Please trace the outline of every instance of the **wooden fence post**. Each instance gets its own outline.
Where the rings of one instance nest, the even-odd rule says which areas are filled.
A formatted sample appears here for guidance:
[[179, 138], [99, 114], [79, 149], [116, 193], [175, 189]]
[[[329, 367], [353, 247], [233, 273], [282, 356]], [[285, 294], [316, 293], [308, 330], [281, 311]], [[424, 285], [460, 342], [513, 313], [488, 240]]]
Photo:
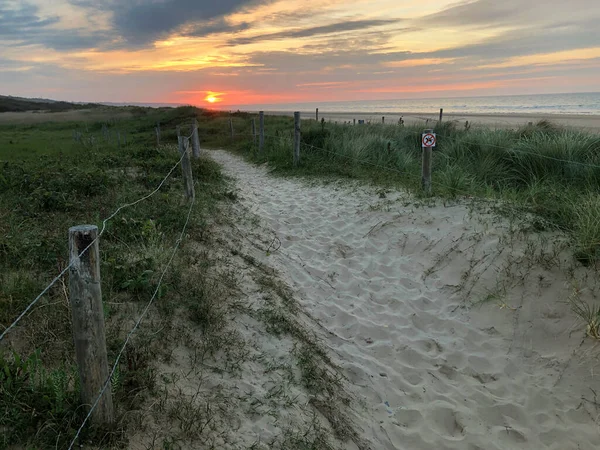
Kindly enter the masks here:
[[316, 120], [318, 123], [319, 117], [319, 108], [316, 108]]
[[231, 139], [233, 142], [234, 138], [234, 130], [232, 118], [231, 117], [229, 118], [230, 132]]
[[262, 153], [264, 149], [264, 137], [265, 139], [264, 132], [264, 111], [260, 111], [259, 114], [259, 154], [263, 154]]
[[300, 160], [300, 151], [301, 129], [301, 123], [300, 112], [294, 112], [294, 158], [293, 163], [294, 161], [294, 167], [298, 167]]
[[118, 148], [121, 148], [121, 133], [119, 129], [117, 132], [118, 146]]
[[158, 148], [160, 145], [161, 135], [160, 122], [157, 122], [157, 125], [155, 129], [156, 134], [157, 146]]
[[193, 182], [193, 178], [190, 158], [189, 155], [189, 138], [179, 135], [179, 126], [178, 129], [178, 139], [179, 151], [182, 156], [181, 164], [183, 177], [184, 181], [184, 187], [186, 200], [190, 201], [195, 198], [195, 194]]
[[[100, 271], [99, 241], [94, 241], [98, 236], [98, 228], [93, 225], [82, 225], [69, 228], [69, 246], [70, 260], [73, 264], [69, 270], [69, 297], [72, 315], [74, 344], [81, 388], [81, 399], [88, 411], [108, 379], [109, 375], [105, 336], [104, 312], [102, 302]], [[103, 394], [91, 416], [93, 422], [97, 424], [107, 424], [114, 423], [115, 418], [110, 385]], [[90, 247], [86, 252], [79, 256], [89, 245]]]
[[439, 122], [442, 122], [443, 116], [443, 108], [440, 108], [439, 118]]
[[356, 120], [354, 117], [353, 121], [353, 125], [356, 125]]
[[[432, 156], [432, 147], [426, 147], [422, 142], [422, 153], [423, 151], [422, 160], [422, 187], [425, 192], [430, 193], [431, 191]], [[429, 133], [433, 133], [434, 130], [428, 129], [424, 131], [425, 134]]]
[[198, 122], [196, 118], [194, 118], [192, 124], [192, 149], [193, 157], [197, 159], [200, 158], [200, 144], [199, 137]]

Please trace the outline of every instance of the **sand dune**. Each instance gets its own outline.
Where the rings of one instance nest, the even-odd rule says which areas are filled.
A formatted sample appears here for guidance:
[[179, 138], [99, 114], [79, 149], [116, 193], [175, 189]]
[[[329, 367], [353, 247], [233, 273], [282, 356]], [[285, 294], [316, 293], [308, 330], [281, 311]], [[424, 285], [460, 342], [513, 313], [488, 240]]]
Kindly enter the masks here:
[[260, 218], [282, 241], [282, 248], [270, 256], [268, 262], [283, 274], [304, 308], [321, 324], [320, 332], [359, 400], [353, 417], [373, 449], [596, 449], [600, 438], [598, 392], [598, 350], [595, 343], [587, 338], [565, 302], [576, 286], [587, 300], [597, 295], [598, 286], [585, 269], [575, 266], [561, 236], [521, 233], [509, 222], [472, 205], [421, 206], [405, 193], [389, 192], [382, 199], [375, 189], [347, 182], [315, 183], [272, 177], [265, 167], [255, 167], [224, 151], [212, 151], [211, 156], [223, 165], [227, 173], [236, 178], [242, 203]]

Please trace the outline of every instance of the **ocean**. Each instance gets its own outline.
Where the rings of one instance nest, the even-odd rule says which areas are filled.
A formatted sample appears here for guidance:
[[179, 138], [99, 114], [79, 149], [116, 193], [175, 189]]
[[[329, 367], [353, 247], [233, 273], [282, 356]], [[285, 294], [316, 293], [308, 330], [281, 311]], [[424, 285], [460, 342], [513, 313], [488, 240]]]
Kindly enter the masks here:
[[224, 106], [220, 109], [231, 110], [256, 111], [260, 110], [271, 111], [297, 111], [313, 113], [317, 106], [321, 112], [328, 113], [362, 112], [367, 113], [434, 113], [443, 107], [445, 113], [472, 114], [559, 114], [600, 115], [600, 92], [592, 93], [557, 94], [471, 97], [413, 99], [358, 101], [294, 103], [286, 104]]

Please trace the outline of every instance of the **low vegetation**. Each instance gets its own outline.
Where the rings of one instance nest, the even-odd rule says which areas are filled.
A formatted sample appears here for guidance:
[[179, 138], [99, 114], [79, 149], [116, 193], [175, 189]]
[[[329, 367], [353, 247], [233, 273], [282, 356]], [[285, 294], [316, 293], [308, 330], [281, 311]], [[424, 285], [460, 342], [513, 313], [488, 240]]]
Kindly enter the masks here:
[[[0, 125], [0, 323], [2, 332], [68, 263], [67, 230], [74, 225], [90, 223], [98, 225], [119, 206], [134, 201], [154, 190], [180, 157], [172, 139], [167, 137], [160, 149], [152, 145], [156, 120], [162, 121], [165, 129], [173, 128], [185, 118], [179, 112], [146, 110], [136, 118], [115, 122], [108, 116], [101, 122], [61, 122], [38, 125]], [[0, 344], [0, 448], [11, 448], [15, 445], [31, 448], [65, 448], [82, 422], [83, 412], [79, 400], [78, 376], [74, 361], [68, 292], [68, 281], [67, 276], [54, 285]], [[112, 362], [127, 333], [156, 288], [159, 276], [183, 227], [188, 209], [183, 203], [182, 171], [178, 167], [155, 196], [123, 211], [108, 223], [100, 244], [102, 258], [101, 267], [109, 357]], [[184, 287], [176, 272], [181, 271], [181, 259], [177, 257], [159, 292], [157, 301], [161, 325], [151, 339], [135, 339], [119, 365], [111, 386], [120, 412], [115, 429], [86, 431], [83, 437], [107, 446], [117, 445], [124, 440], [122, 432], [127, 426], [126, 412], [136, 409], [155, 387], [151, 360], [158, 351], [160, 339], [166, 339]], [[224, 185], [219, 166], [208, 159], [194, 161], [193, 171], [202, 184], [187, 232], [189, 237], [203, 234], [209, 216], [224, 195]], [[115, 135], [117, 130], [128, 138], [119, 145]], [[73, 139], [74, 130], [83, 134], [80, 143]], [[103, 138], [102, 128], [109, 130], [110, 134]], [[159, 320], [154, 312], [151, 322]]]

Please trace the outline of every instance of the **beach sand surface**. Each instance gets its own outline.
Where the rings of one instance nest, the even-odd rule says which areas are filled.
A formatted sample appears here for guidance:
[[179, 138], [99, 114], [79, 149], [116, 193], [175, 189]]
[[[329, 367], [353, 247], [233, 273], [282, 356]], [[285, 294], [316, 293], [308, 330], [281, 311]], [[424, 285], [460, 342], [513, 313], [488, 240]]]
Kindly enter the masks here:
[[[442, 120], [455, 122], [460, 127], [464, 127], [467, 120], [473, 128], [483, 127], [497, 129], [517, 128], [526, 125], [531, 122], [536, 123], [542, 120], [546, 120], [559, 125], [595, 132], [600, 131], [600, 115], [585, 115], [533, 114], [463, 114], [444, 112]], [[406, 113], [364, 113], [358, 112], [354, 113], [326, 112], [319, 111], [319, 121], [322, 117], [327, 121], [338, 123], [353, 123], [363, 119], [367, 123], [382, 123], [383, 116], [386, 124], [397, 125], [401, 117], [406, 125], [421, 124], [425, 126], [433, 126], [439, 119], [439, 112], [431, 114], [406, 112]], [[293, 116], [293, 112], [276, 111], [264, 112], [270, 115], [278, 115]], [[315, 119], [315, 114], [303, 113], [303, 119]]]
[[[479, 203], [422, 204], [404, 192], [386, 191], [347, 181], [312, 182], [271, 176], [266, 166], [254, 166], [225, 151], [209, 151], [211, 157], [224, 166], [225, 172], [236, 180], [239, 202], [259, 219], [265, 231], [281, 240], [281, 248], [264, 257], [264, 262], [277, 270], [294, 292], [304, 311], [315, 319], [315, 331], [327, 347], [356, 401], [347, 408], [360, 434], [374, 449], [539, 450], [597, 449], [600, 438], [600, 404], [596, 396], [600, 386], [597, 342], [585, 337], [585, 327], [577, 322], [566, 300], [574, 295], [590, 301], [598, 295], [597, 276], [574, 262], [566, 239], [558, 234], [519, 232], [522, 225], [500, 218]], [[248, 231], [240, 223], [240, 233]]]

